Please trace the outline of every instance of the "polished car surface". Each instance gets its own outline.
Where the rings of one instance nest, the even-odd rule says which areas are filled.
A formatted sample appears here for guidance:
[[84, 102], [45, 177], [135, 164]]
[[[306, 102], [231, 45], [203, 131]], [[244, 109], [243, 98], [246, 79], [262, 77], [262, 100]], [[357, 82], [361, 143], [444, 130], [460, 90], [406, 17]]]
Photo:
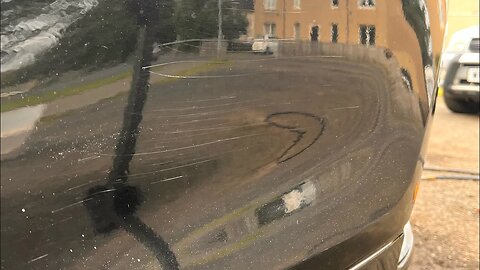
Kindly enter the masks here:
[[[344, 269], [405, 267], [413, 246], [408, 224], [423, 164], [424, 143], [436, 99], [436, 77], [445, 24], [445, 2], [434, 0], [289, 1], [165, 0], [124, 1], [96, 0], [68, 1], [2, 1], [1, 164], [1, 269]], [[267, 35], [278, 37], [278, 51], [271, 55], [254, 54], [247, 40]]]

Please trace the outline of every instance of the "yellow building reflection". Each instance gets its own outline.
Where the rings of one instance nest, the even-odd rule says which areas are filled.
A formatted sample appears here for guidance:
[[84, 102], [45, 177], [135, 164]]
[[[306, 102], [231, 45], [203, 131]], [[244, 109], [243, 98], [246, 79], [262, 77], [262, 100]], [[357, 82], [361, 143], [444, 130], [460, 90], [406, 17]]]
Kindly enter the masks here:
[[[388, 49], [403, 69], [409, 72], [414, 90], [425, 89], [426, 74], [423, 69], [425, 65], [425, 54], [428, 53], [433, 59], [433, 63], [428, 64], [437, 67], [441, 52], [442, 38], [446, 23], [446, 5], [445, 0], [417, 0], [414, 4], [425, 12], [425, 21], [428, 26], [433, 24], [441, 27], [433, 27], [425, 34], [424, 38], [429, 39], [427, 47], [421, 50], [419, 46], [411, 46], [423, 41], [417, 35], [419, 31], [414, 29], [411, 21], [406, 18], [405, 6], [411, 6], [414, 1], [355, 0], [254, 0], [254, 17], [250, 22], [253, 26], [253, 36], [257, 38], [267, 36], [280, 39], [318, 42], [323, 44], [334, 43], [365, 46]], [[439, 11], [438, 14], [428, 14], [426, 7], [430, 10]]]

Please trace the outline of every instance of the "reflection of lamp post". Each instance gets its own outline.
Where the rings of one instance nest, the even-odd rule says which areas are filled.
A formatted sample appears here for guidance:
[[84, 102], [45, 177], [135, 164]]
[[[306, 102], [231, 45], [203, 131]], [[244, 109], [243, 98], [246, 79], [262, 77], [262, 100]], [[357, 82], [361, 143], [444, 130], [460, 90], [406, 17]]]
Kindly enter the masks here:
[[346, 44], [350, 43], [349, 42], [349, 31], [350, 33], [349, 29], [350, 25], [349, 19], [350, 15], [349, 3], [349, 0], [346, 0], [346, 18], [347, 22], [346, 31]]
[[221, 57], [220, 56], [221, 46], [221, 40], [223, 39], [222, 26], [222, 0], [218, 0], [218, 31], [217, 50], [217, 58]]
[[98, 185], [89, 189], [83, 202], [92, 221], [96, 233], [107, 234], [117, 229], [122, 228], [153, 253], [162, 269], [171, 270], [177, 270], [179, 266], [175, 255], [166, 241], [143, 222], [136, 214], [137, 210], [141, 203], [141, 190], [128, 184], [128, 177], [130, 170], [130, 163], [134, 155], [140, 124], [143, 118], [142, 112], [146, 101], [149, 88], [150, 71], [148, 67], [152, 63], [153, 46], [158, 29], [160, 0], [129, 0], [128, 6], [136, 16], [139, 27], [135, 52], [135, 61], [130, 91], [124, 113], [123, 124], [115, 150], [112, 168], [104, 185]]
[[283, 37], [281, 38], [286, 38], [286, 0], [283, 0]]

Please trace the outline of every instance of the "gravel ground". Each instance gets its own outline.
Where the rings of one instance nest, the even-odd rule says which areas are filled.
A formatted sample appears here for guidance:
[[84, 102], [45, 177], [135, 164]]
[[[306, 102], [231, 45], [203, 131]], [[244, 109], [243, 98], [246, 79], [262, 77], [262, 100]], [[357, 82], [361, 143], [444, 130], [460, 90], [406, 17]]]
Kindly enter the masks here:
[[[479, 182], [463, 180], [423, 180], [411, 220], [415, 236], [416, 245], [411, 269], [479, 269]], [[439, 166], [443, 167], [467, 169], [471, 171], [479, 172], [479, 116], [451, 113], [445, 105], [443, 98], [438, 97], [436, 113], [431, 130], [426, 159], [427, 166]], [[440, 174], [425, 170], [424, 178]], [[444, 175], [453, 175], [450, 173], [440, 173]]]

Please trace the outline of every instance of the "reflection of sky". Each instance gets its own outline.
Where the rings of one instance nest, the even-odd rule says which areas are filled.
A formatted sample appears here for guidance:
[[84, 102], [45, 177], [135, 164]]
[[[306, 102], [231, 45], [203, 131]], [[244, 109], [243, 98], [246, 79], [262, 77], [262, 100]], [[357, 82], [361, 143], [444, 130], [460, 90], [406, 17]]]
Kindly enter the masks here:
[[42, 116], [43, 112], [47, 105], [38, 105], [31, 107], [26, 107], [11, 111], [3, 113], [1, 113], [1, 153], [5, 154], [13, 150], [23, 144], [27, 137], [27, 133], [33, 129], [37, 120]]

